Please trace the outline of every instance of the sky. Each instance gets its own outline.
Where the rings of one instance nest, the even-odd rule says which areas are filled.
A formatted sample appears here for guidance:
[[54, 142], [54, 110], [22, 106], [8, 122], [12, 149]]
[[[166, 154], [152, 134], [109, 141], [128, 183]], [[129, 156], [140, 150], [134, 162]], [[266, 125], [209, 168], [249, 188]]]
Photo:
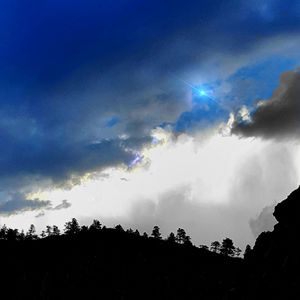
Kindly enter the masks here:
[[67, 221], [74, 217], [83, 225], [98, 219], [107, 226], [121, 224], [126, 228], [132, 227], [150, 233], [154, 225], [159, 225], [164, 236], [180, 227], [185, 229], [196, 245], [205, 244], [228, 237], [241, 247], [253, 243], [260, 232], [271, 229], [275, 223], [272, 213], [273, 206], [300, 185], [300, 112], [299, 108], [300, 84], [299, 62], [300, 30], [300, 2], [295, 0], [233, 0], [229, 1], [125, 0], [104, 1], [63, 0], [27, 1], [12, 0], [0, 2], [0, 224], [25, 230], [33, 223], [39, 232], [47, 225], [57, 225], [62, 228]]

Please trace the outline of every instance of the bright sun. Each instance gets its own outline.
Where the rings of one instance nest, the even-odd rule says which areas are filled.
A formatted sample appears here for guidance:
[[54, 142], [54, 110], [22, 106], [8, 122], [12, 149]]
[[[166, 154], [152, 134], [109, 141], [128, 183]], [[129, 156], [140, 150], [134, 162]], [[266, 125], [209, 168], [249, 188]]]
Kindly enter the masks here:
[[206, 91], [201, 89], [199, 92], [200, 96], [207, 96], [207, 95]]

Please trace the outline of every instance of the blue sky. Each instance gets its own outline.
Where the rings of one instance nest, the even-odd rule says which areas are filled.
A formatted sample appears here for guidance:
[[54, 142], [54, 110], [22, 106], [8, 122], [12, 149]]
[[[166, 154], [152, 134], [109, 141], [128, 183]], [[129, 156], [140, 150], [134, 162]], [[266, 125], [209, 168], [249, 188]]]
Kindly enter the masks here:
[[[153, 146], [153, 130], [160, 128], [170, 131], [177, 136], [183, 133], [193, 138], [205, 131], [225, 123], [244, 106], [255, 113], [258, 100], [269, 100], [280, 83], [280, 77], [284, 72], [296, 70], [299, 65], [300, 2], [295, 0], [280, 1], [275, 0], [227, 1], [215, 0], [192, 1], [162, 0], [142, 1], [133, 0], [95, 1], [72, 0], [26, 1], [0, 1], [0, 136], [1, 157], [0, 162], [0, 207], [13, 207], [12, 213], [19, 213], [18, 204], [21, 212], [34, 209], [34, 202], [25, 202], [29, 194], [39, 190], [79, 184], [81, 178], [92, 172], [105, 172], [106, 168], [129, 167], [143, 149]], [[235, 134], [248, 136], [252, 134], [267, 139], [272, 136], [272, 129], [249, 129], [246, 134], [237, 123]], [[49, 204], [48, 199], [41, 199], [35, 208], [40, 209], [43, 203]], [[288, 131], [293, 132], [291, 125], [286, 125], [280, 138]], [[7, 205], [17, 197], [16, 205]], [[258, 121], [262, 112], [252, 118]]]

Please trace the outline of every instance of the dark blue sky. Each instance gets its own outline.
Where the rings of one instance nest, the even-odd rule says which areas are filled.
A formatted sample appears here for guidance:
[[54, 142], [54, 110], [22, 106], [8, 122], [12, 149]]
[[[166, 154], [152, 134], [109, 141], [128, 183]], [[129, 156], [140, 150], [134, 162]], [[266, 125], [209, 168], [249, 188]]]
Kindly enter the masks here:
[[[253, 106], [258, 99], [269, 98], [279, 83], [280, 73], [296, 68], [299, 64], [300, 1], [259, 0], [237, 1], [213, 0], [199, 1], [155, 0], [148, 1], [132, 0], [99, 1], [61, 0], [29, 1], [12, 0], [0, 2], [0, 137], [0, 185], [1, 201], [12, 199], [15, 192], [25, 193], [46, 180], [54, 185], [63, 184], [73, 176], [80, 176], [88, 172], [122, 164], [129, 165], [141, 148], [151, 142], [151, 129], [167, 123], [173, 131], [192, 133], [227, 120], [230, 113], [235, 112], [243, 105]], [[194, 93], [198, 89], [211, 93], [212, 100]]]
[[[297, 33], [300, 23], [298, 1], [175, 1], [87, 1], [72, 0], [74, 1], [43, 1], [42, 3], [17, 1], [1, 2], [1, 28], [0, 35], [2, 42], [1, 53], [1, 79], [5, 82], [32, 89], [36, 92], [48, 90], [74, 76], [82, 74], [88, 77], [104, 72], [118, 64], [129, 63], [133, 67], [142, 63], [146, 63], [172, 44], [178, 42], [196, 47], [199, 57], [212, 49], [220, 48], [221, 53], [238, 53], [254, 47], [262, 40], [275, 35]], [[170, 52], [162, 67], [175, 71], [179, 67], [184, 68], [187, 63], [192, 63], [193, 58], [188, 56], [189, 48]]]

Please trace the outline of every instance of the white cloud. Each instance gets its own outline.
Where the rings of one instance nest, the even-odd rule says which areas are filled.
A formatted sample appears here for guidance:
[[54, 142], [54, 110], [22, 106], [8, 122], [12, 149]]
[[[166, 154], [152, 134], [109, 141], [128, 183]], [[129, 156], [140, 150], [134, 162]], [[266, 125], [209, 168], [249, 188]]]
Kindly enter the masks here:
[[[108, 221], [109, 225], [120, 223], [146, 230], [158, 222], [164, 232], [175, 230], [175, 224], [183, 224], [192, 235], [196, 243], [207, 242], [220, 238], [225, 234], [233, 238], [240, 244], [251, 242], [253, 238], [248, 223], [249, 219], [257, 216], [262, 208], [284, 196], [297, 186], [300, 168], [299, 163], [295, 164], [295, 160], [300, 151], [298, 143], [282, 144], [275, 142], [268, 142], [257, 139], [240, 139], [235, 136], [223, 137], [216, 131], [194, 137], [182, 135], [176, 138], [169, 132], [161, 129], [153, 132], [157, 144], [143, 150], [144, 161], [132, 169], [107, 169], [104, 176], [96, 176], [69, 190], [51, 190], [32, 195], [51, 200], [53, 205], [61, 204], [61, 199], [66, 199], [73, 204], [68, 210], [46, 211], [45, 215], [36, 220], [38, 228], [52, 223], [61, 226], [73, 216], [84, 222], [91, 221], [93, 217]], [[30, 211], [21, 215], [2, 219], [7, 225], [27, 228], [32, 220]], [[173, 205], [181, 207], [178, 211]]]

